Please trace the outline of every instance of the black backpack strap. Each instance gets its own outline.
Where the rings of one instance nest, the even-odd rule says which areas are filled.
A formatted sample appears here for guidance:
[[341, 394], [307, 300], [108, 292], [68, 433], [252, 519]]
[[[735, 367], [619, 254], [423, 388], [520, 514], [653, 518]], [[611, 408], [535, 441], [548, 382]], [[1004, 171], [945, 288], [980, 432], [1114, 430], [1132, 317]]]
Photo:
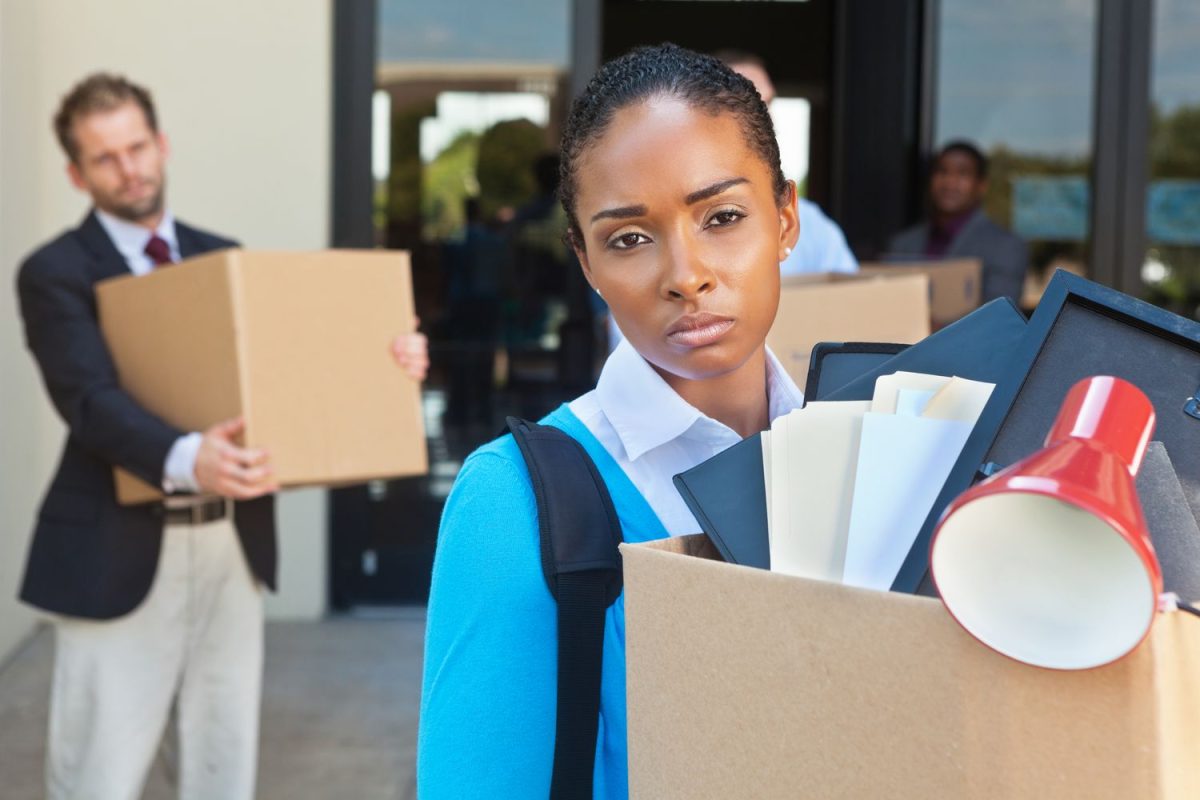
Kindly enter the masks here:
[[590, 457], [578, 442], [561, 430], [509, 417], [506, 422], [526, 462], [537, 504], [542, 565], [547, 584], [558, 605], [558, 663], [556, 741], [550, 797], [554, 800], [591, 799], [599, 715], [605, 612], [622, 590], [621, 562], [618, 547], [623, 535], [609, 492]]

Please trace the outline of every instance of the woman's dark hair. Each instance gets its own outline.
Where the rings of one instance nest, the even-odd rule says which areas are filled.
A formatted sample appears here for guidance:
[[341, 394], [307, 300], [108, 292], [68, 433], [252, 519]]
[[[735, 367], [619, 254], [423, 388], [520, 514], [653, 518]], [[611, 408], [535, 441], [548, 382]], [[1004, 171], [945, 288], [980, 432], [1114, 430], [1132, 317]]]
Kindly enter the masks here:
[[698, 53], [669, 43], [656, 46], [640, 47], [602, 66], [573, 104], [562, 131], [559, 195], [568, 219], [567, 235], [572, 244], [583, 250], [584, 240], [575, 212], [577, 163], [582, 153], [604, 133], [617, 111], [656, 95], [670, 95], [713, 115], [728, 112], [737, 117], [750, 147], [760, 156], [772, 174], [775, 194], [782, 200], [787, 194], [787, 182], [782, 172], [777, 140], [768, 110], [751, 81], [735, 72], [715, 57]]

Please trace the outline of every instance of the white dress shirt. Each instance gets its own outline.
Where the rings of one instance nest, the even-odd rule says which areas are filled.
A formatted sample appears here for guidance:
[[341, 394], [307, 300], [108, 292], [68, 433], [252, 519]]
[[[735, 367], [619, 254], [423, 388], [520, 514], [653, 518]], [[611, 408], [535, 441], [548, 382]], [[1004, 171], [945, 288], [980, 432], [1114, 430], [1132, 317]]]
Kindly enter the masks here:
[[[680, 397], [625, 339], [621, 341], [606, 361], [596, 388], [568, 404], [572, 411], [620, 465], [672, 536], [701, 532], [699, 524], [674, 487], [672, 477], [704, 461], [743, 439], [727, 426], [703, 414]], [[766, 378], [770, 420], [802, 406], [804, 396], [768, 348]]]
[[[127, 221], [95, 208], [96, 217], [134, 275], [142, 276], [154, 270], [154, 261], [144, 251], [153, 234], [167, 242], [173, 262], [182, 259], [179, 247], [174, 218], [170, 210], [166, 210], [160, 223], [153, 232], [145, 227]], [[179, 491], [196, 492], [198, 488], [194, 474], [195, 461], [203, 437], [199, 432], [193, 432], [181, 436], [173, 445], [168, 454], [164, 467], [163, 489], [169, 493]]]

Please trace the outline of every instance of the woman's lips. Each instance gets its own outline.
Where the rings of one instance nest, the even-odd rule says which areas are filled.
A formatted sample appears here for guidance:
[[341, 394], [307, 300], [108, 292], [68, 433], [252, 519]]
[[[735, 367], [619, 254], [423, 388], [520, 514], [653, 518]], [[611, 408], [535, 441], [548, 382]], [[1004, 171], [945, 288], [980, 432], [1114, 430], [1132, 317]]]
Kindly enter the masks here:
[[708, 313], [686, 315], [675, 322], [667, 331], [666, 338], [672, 344], [687, 347], [699, 347], [712, 344], [720, 340], [735, 324], [733, 319]]

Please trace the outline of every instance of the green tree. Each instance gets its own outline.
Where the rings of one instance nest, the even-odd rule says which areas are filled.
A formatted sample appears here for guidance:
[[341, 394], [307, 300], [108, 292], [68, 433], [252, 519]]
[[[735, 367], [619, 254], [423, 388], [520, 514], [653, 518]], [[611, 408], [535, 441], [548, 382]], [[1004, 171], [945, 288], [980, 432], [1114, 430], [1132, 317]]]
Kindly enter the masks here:
[[449, 145], [426, 166], [423, 172], [421, 202], [423, 224], [423, 237], [427, 240], [442, 240], [449, 239], [459, 234], [465, 225], [464, 203], [466, 198], [478, 194], [478, 185], [475, 176], [481, 136], [473, 132], [465, 131], [456, 136]]
[[498, 122], [486, 131], [479, 142], [477, 172], [482, 213], [485, 218], [491, 218], [504, 208], [514, 209], [530, 200], [538, 192], [532, 169], [534, 162], [547, 148], [545, 129], [525, 119]]

